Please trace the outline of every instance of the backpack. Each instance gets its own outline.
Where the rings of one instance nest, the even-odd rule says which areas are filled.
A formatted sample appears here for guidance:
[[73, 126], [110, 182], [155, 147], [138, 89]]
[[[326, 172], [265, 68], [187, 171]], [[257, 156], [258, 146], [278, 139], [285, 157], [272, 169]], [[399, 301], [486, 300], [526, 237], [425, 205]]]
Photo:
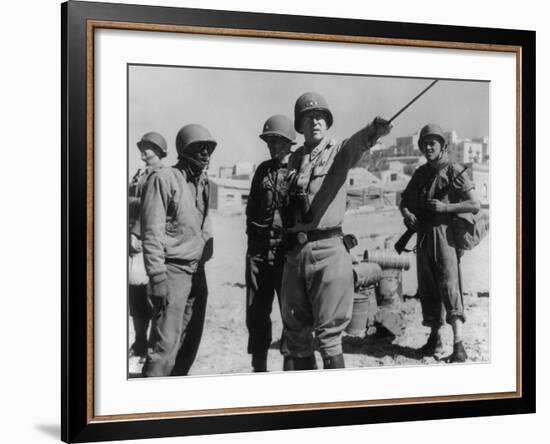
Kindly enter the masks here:
[[[455, 248], [463, 250], [470, 250], [477, 246], [485, 237], [489, 229], [489, 213], [480, 209], [477, 213], [459, 213], [454, 215], [452, 219], [452, 226]], [[448, 170], [449, 177], [452, 183], [453, 181], [451, 170]]]
[[455, 247], [464, 250], [471, 250], [481, 242], [489, 230], [489, 215], [487, 212], [480, 210], [476, 214], [468, 213], [460, 213], [453, 217], [452, 225]]

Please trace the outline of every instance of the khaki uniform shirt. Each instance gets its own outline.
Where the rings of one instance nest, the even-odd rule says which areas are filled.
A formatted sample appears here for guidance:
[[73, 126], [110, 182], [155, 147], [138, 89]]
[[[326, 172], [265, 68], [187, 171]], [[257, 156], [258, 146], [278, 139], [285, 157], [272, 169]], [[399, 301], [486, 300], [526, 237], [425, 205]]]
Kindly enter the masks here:
[[294, 223], [287, 221], [288, 230], [292, 232], [307, 231], [337, 227], [342, 225], [346, 208], [346, 183], [348, 171], [358, 163], [365, 152], [372, 146], [368, 139], [365, 127], [347, 139], [341, 142], [337, 142], [333, 139], [325, 138], [312, 151], [303, 145], [292, 154], [289, 160], [289, 174], [288, 178], [290, 191], [301, 185], [307, 192], [310, 204], [311, 222], [304, 221], [300, 210], [291, 206], [288, 210]]

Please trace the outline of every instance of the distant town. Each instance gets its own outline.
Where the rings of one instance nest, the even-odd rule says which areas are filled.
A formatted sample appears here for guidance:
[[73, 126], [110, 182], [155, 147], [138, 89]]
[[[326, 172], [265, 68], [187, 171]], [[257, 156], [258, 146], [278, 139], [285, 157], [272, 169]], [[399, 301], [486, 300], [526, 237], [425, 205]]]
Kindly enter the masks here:
[[[401, 194], [416, 169], [426, 161], [418, 147], [419, 133], [413, 135], [396, 138], [395, 144], [388, 147], [380, 144], [372, 148], [361, 160], [358, 166], [349, 171], [347, 182], [348, 211], [373, 211], [399, 205]], [[230, 166], [222, 166], [216, 171], [209, 171], [212, 187], [210, 207], [224, 213], [242, 213], [247, 203], [252, 178], [257, 165], [250, 162], [240, 162]], [[471, 139], [467, 138], [460, 139], [456, 131], [444, 133], [448, 143], [448, 149], [451, 160], [469, 167], [468, 175], [475, 184], [477, 193], [484, 207], [489, 207], [490, 186], [489, 165], [489, 137]]]

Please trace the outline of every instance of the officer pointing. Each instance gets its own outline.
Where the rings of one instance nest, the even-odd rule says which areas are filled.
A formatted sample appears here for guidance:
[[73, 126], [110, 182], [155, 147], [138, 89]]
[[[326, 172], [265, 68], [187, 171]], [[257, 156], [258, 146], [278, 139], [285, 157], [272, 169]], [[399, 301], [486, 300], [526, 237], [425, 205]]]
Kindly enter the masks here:
[[284, 325], [283, 353], [285, 370], [304, 370], [316, 368], [314, 353], [314, 337], [317, 342], [323, 361], [324, 368], [345, 368], [341, 340], [341, 336], [351, 317], [353, 297], [353, 277], [351, 257], [344, 247], [342, 229], [346, 200], [345, 184], [348, 171], [358, 163], [364, 153], [376, 144], [377, 140], [390, 132], [391, 126], [388, 121], [378, 118], [343, 142], [338, 142], [330, 138], [327, 133], [333, 123], [333, 116], [326, 101], [320, 94], [309, 92], [300, 96], [296, 102], [294, 112], [294, 125], [296, 130], [304, 135], [305, 143], [290, 156], [288, 178], [289, 198], [283, 212], [287, 232], [287, 252], [282, 285], [282, 314]]

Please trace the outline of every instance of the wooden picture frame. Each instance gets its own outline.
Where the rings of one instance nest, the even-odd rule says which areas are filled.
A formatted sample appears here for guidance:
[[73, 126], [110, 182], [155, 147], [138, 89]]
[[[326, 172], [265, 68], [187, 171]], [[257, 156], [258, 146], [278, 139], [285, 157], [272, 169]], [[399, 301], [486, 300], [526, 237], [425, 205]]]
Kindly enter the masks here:
[[[81, 442], [284, 429], [528, 413], [535, 412], [535, 94], [535, 32], [526, 31], [267, 14], [70, 1], [62, 5], [62, 246], [62, 439], [66, 442]], [[339, 45], [356, 44], [471, 51], [512, 54], [516, 61], [516, 170], [508, 173], [516, 178], [516, 289], [516, 344], [516, 390], [495, 393], [466, 393], [462, 395], [394, 398], [379, 400], [343, 400], [317, 403], [268, 405], [249, 407], [216, 408], [125, 414], [99, 415], [95, 413], [95, 391], [94, 294], [97, 283], [94, 271], [94, 212], [99, 176], [95, 166], [94, 136], [97, 129], [94, 125], [95, 58], [94, 33], [101, 28], [145, 34], [151, 32], [283, 40], [290, 44], [296, 41], [328, 42]]]

